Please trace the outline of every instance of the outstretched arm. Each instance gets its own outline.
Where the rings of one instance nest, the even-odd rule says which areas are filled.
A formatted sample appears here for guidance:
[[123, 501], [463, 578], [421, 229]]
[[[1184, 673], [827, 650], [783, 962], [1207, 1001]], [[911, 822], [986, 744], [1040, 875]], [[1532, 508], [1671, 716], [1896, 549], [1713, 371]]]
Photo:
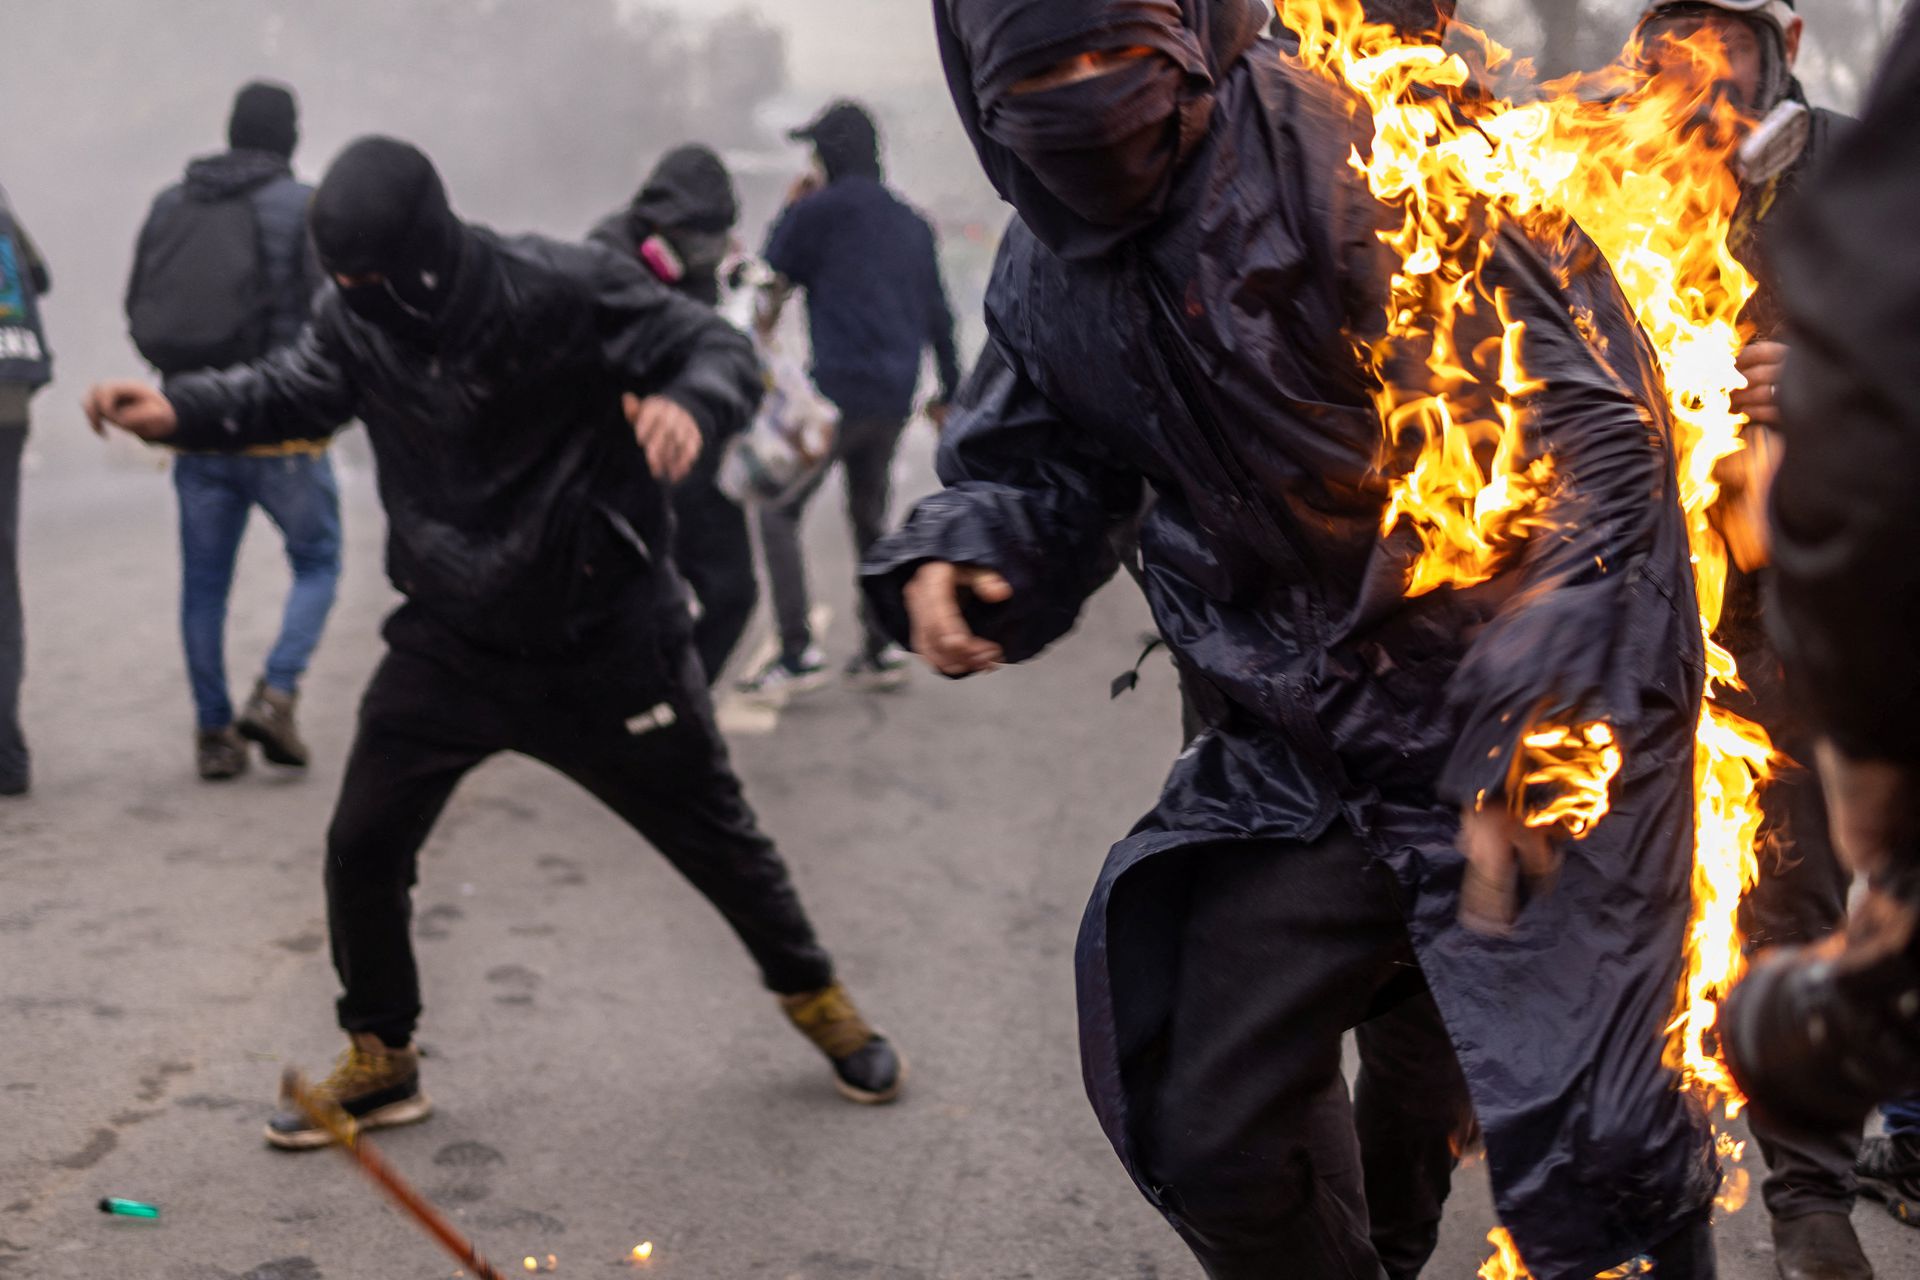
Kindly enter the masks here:
[[354, 418], [359, 407], [356, 392], [333, 348], [324, 318], [316, 318], [296, 342], [249, 364], [222, 371], [188, 375], [170, 380], [164, 394], [141, 382], [108, 382], [92, 387], [82, 404], [95, 431], [111, 424], [139, 437], [197, 451], [232, 452], [288, 441], [328, 437]]
[[938, 471], [946, 489], [920, 502], [903, 528], [873, 548], [862, 569], [867, 599], [883, 624], [945, 674], [960, 676], [1032, 657], [1072, 628], [1086, 599], [1110, 578], [1118, 565], [1107, 534], [1138, 510], [1143, 485], [1138, 475], [1105, 456], [1091, 437], [1067, 425], [997, 344], [991, 344], [967, 382], [940, 452]]

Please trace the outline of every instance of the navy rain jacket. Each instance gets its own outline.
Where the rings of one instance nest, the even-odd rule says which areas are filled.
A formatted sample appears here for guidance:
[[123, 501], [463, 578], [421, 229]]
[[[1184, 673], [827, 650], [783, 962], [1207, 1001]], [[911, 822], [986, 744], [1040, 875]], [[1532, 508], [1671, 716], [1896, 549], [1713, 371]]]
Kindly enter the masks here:
[[[1084, 1066], [1094, 1106], [1123, 1161], [1141, 1178], [1138, 1133], [1153, 1045], [1170, 1015], [1163, 991], [1123, 979], [1172, 963], [1178, 920], [1118, 919], [1120, 882], [1147, 861], [1226, 841], [1309, 841], [1345, 821], [1397, 878], [1409, 932], [1458, 1054], [1484, 1129], [1498, 1210], [1540, 1280], [1583, 1280], [1662, 1241], [1707, 1205], [1718, 1183], [1705, 1116], [1660, 1061], [1681, 965], [1691, 865], [1693, 742], [1704, 664], [1668, 410], [1655, 359], [1600, 253], [1580, 235], [1550, 247], [1504, 232], [1490, 271], [1528, 327], [1524, 359], [1542, 385], [1526, 404], [1531, 434], [1556, 465], [1555, 531], [1534, 536], [1491, 583], [1406, 598], [1411, 531], [1383, 536], [1382, 430], [1349, 334], [1378, 331], [1388, 268], [1375, 234], [1385, 215], [1348, 167], [1349, 148], [1371, 135], [1358, 107], [1264, 40], [1218, 78], [1207, 135], [1181, 171], [1165, 216], [1107, 253], [1062, 258], [1017, 220], [1005, 240], [987, 297], [990, 348], [965, 390], [938, 460], [944, 491], [926, 499], [864, 565], [870, 603], [898, 638], [908, 636], [901, 587], [930, 560], [992, 566], [1013, 586], [1007, 604], [968, 609], [973, 628], [1022, 662], [1063, 636], [1116, 567], [1109, 536], [1155, 496], [1139, 535], [1142, 580], [1162, 635], [1217, 705], [1213, 724], [1175, 764], [1159, 804], [1110, 854], [1087, 912], [1078, 952]], [[1528, 904], [1508, 939], [1472, 935], [1458, 921], [1460, 807], [1481, 791], [1499, 792], [1521, 727], [1553, 713], [1615, 725], [1626, 754], [1607, 818], [1567, 853], [1556, 887]]]

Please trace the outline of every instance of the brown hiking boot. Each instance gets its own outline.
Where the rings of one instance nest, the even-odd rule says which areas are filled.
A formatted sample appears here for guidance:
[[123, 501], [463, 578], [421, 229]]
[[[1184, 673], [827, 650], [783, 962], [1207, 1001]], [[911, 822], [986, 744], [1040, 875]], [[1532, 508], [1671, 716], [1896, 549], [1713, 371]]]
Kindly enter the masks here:
[[271, 687], [263, 680], [258, 682], [236, 725], [238, 733], [246, 739], [258, 744], [268, 762], [287, 767], [306, 768], [311, 754], [299, 735], [295, 719], [297, 696]]
[[[318, 1100], [331, 1100], [363, 1129], [390, 1127], [424, 1120], [431, 1112], [432, 1104], [420, 1089], [418, 1068], [419, 1056], [416, 1048], [391, 1049], [372, 1033], [355, 1033], [329, 1076], [312, 1089]], [[277, 1112], [268, 1122], [264, 1133], [269, 1144], [286, 1150], [304, 1150], [328, 1146], [334, 1141], [328, 1130], [313, 1123], [301, 1110], [291, 1108]]]
[[234, 779], [245, 773], [249, 765], [247, 745], [232, 726], [215, 730], [197, 730], [196, 735], [196, 753], [198, 774], [203, 780], [222, 781]]
[[831, 1060], [838, 1092], [850, 1100], [871, 1106], [891, 1102], [900, 1096], [908, 1076], [908, 1064], [884, 1036], [865, 1021], [843, 986], [837, 982], [816, 991], [780, 997], [781, 1005], [792, 1024]]

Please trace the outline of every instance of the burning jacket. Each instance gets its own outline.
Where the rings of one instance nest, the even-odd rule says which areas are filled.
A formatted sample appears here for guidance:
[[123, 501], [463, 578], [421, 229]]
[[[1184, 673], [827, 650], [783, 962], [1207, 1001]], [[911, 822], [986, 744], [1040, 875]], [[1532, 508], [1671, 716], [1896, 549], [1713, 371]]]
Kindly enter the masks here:
[[[1155, 497], [1139, 533], [1141, 577], [1162, 636], [1219, 707], [1213, 726], [1176, 762], [1159, 805], [1110, 856], [1082, 933], [1083, 1047], [1090, 1090], [1109, 1136], [1138, 1177], [1136, 1067], [1164, 1023], [1166, 1009], [1121, 1006], [1107, 980], [1115, 885], [1147, 859], [1239, 837], [1307, 841], [1345, 821], [1398, 877], [1410, 933], [1446, 1020], [1484, 1126], [1499, 1211], [1541, 1280], [1591, 1276], [1662, 1239], [1709, 1200], [1714, 1179], [1703, 1118], [1659, 1061], [1682, 953], [1691, 835], [1692, 734], [1701, 695], [1702, 649], [1667, 411], [1655, 360], [1599, 253], [1579, 235], [1549, 247], [1503, 232], [1488, 273], [1526, 327], [1529, 437], [1555, 468], [1549, 521], [1484, 585], [1407, 595], [1415, 544], [1404, 525], [1384, 535], [1383, 432], [1353, 340], [1377, 330], [1385, 296], [1378, 207], [1346, 165], [1357, 122], [1347, 104], [1264, 42], [1219, 78], [1205, 140], [1183, 169], [1164, 216], [1103, 254], [1067, 260], [1016, 221], [1004, 242], [987, 299], [991, 349], [971, 378], [938, 460], [943, 484], [865, 564], [871, 606], [904, 639], [902, 585], [924, 561], [989, 565], [1013, 586], [1008, 603], [968, 610], [973, 629], [1025, 661], [1065, 634], [1115, 567], [1108, 534]], [[1558, 887], [1528, 905], [1510, 941], [1468, 936], [1457, 922], [1459, 806], [1504, 791], [1522, 732], [1552, 716], [1611, 723], [1626, 749], [1610, 816], [1568, 852]]]
[[387, 569], [394, 586], [434, 619], [480, 648], [511, 654], [562, 655], [601, 625], [642, 612], [664, 630], [687, 628], [682, 590], [666, 555], [671, 525], [664, 489], [651, 475], [620, 407], [623, 392], [670, 397], [693, 414], [710, 445], [743, 426], [756, 406], [762, 385], [750, 342], [709, 309], [670, 292], [633, 263], [598, 249], [527, 237], [510, 240], [473, 228], [449, 305], [447, 333], [434, 351], [399, 343], [346, 309], [333, 285], [320, 296], [311, 324], [295, 344], [239, 369], [179, 378], [167, 387], [180, 421], [171, 443], [187, 449], [231, 451], [328, 432], [355, 416], [367, 424], [389, 527]]

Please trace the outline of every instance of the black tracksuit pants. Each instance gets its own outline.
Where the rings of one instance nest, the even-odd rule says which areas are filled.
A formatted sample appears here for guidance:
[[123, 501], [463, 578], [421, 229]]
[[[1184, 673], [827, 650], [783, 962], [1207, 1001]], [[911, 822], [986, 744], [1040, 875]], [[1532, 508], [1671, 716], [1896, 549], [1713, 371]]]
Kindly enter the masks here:
[[660, 851], [719, 910], [753, 955], [769, 988], [784, 995], [813, 990], [832, 982], [831, 959], [818, 943], [781, 856], [758, 829], [714, 723], [704, 683], [685, 640], [613, 638], [553, 661], [517, 661], [476, 651], [408, 605], [386, 627], [390, 649], [368, 688], [327, 843], [326, 886], [333, 958], [345, 991], [338, 1003], [339, 1022], [348, 1032], [373, 1032], [396, 1046], [409, 1040], [421, 1010], [419, 981], [409, 932], [418, 853], [461, 777], [496, 752], [515, 751], [549, 764], [596, 796]]
[[758, 598], [752, 537], [746, 513], [715, 486], [710, 476], [696, 475], [674, 491], [673, 501], [676, 523], [674, 558], [701, 608], [694, 629], [694, 646], [709, 686], [717, 682], [750, 623]]

